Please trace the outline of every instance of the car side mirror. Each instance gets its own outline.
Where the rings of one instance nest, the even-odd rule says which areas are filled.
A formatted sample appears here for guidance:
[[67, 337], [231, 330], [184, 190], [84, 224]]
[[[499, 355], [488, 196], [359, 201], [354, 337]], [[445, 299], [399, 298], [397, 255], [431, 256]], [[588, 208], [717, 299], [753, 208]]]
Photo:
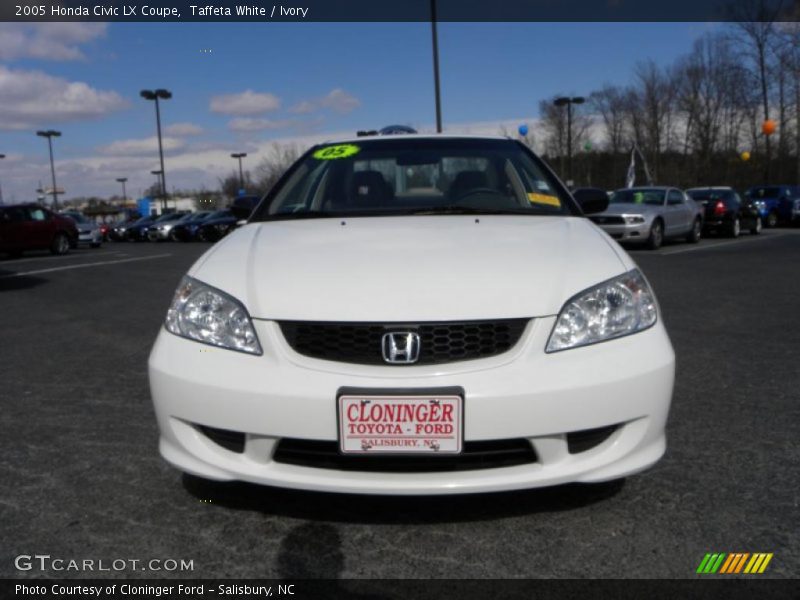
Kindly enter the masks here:
[[607, 194], [604, 190], [597, 188], [578, 188], [572, 192], [573, 197], [577, 202], [581, 208], [584, 214], [591, 214], [600, 213], [606, 210], [609, 204], [609, 199]]

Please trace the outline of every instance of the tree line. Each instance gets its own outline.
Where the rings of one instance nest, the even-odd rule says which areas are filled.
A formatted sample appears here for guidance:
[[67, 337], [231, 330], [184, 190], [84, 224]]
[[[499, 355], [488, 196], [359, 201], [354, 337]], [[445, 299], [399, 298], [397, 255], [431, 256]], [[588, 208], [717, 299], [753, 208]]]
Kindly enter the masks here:
[[[629, 85], [608, 83], [586, 94], [586, 103], [572, 105], [573, 178], [576, 185], [591, 185], [611, 189], [623, 186], [634, 145], [644, 154], [653, 183], [690, 187], [700, 185], [730, 185], [740, 188], [761, 183], [800, 184], [800, 23], [781, 20], [780, 8], [765, 0], [744, 0], [733, 7], [732, 18], [737, 19], [699, 37], [689, 52], [664, 67], [649, 59], [637, 63]], [[551, 165], [563, 176], [568, 137], [566, 110], [547, 99], [540, 102], [536, 145]], [[636, 184], [646, 183], [641, 163], [637, 156]], [[773, 135], [764, 135], [764, 122], [773, 120], [776, 126]]]

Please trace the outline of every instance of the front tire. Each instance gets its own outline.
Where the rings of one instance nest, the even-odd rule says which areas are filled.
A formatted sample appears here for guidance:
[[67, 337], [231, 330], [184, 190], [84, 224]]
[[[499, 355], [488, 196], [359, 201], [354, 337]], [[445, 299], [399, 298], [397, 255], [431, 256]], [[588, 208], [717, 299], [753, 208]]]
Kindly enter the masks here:
[[694, 220], [694, 222], [691, 230], [687, 236], [685, 240], [689, 243], [697, 243], [700, 241], [702, 233], [702, 224], [700, 218]]
[[757, 217], [754, 225], [750, 228], [750, 232], [752, 235], [756, 235], [761, 233], [762, 229], [762, 222], [760, 217], [761, 216]]
[[660, 220], [656, 220], [651, 227], [649, 236], [647, 240], [647, 248], [654, 251], [662, 246], [664, 233], [663, 232], [663, 225]]
[[730, 238], [738, 238], [741, 232], [741, 224], [740, 220], [737, 216], [731, 224], [728, 233]]
[[63, 233], [57, 233], [53, 239], [50, 246], [50, 252], [55, 255], [63, 255], [68, 253], [70, 249], [71, 244], [69, 239], [67, 235]]

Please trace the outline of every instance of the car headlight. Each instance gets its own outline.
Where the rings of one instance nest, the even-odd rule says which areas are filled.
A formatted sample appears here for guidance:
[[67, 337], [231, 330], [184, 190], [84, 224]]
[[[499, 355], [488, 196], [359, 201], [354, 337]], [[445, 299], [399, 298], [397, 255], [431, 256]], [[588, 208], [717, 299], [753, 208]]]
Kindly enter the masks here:
[[248, 312], [238, 300], [219, 290], [187, 276], [182, 279], [177, 289], [167, 313], [165, 324], [167, 330], [181, 337], [216, 346], [258, 355], [263, 353]]
[[584, 346], [632, 334], [651, 327], [657, 321], [657, 309], [655, 297], [644, 277], [638, 270], [634, 269], [622, 275], [609, 280], [583, 291], [566, 302], [559, 314], [546, 347], [548, 353]]
[[640, 224], [645, 222], [645, 218], [643, 216], [637, 215], [632, 215], [630, 216], [624, 216], [625, 222], [629, 224]]

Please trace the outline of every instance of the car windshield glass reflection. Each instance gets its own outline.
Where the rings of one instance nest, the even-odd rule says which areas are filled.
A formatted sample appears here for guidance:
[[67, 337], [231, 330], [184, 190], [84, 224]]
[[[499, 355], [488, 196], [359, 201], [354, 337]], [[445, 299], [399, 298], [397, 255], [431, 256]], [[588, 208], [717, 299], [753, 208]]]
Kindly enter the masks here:
[[627, 189], [615, 191], [610, 200], [610, 204], [631, 204], [662, 205], [664, 201], [665, 190], [641, 189]]
[[310, 150], [293, 168], [252, 220], [293, 219], [334, 216], [366, 216], [474, 214], [564, 215], [577, 214], [573, 202], [545, 167], [516, 142], [502, 139], [463, 139], [453, 138], [433, 139], [404, 138], [388, 140], [359, 140], [349, 143], [318, 146]]

